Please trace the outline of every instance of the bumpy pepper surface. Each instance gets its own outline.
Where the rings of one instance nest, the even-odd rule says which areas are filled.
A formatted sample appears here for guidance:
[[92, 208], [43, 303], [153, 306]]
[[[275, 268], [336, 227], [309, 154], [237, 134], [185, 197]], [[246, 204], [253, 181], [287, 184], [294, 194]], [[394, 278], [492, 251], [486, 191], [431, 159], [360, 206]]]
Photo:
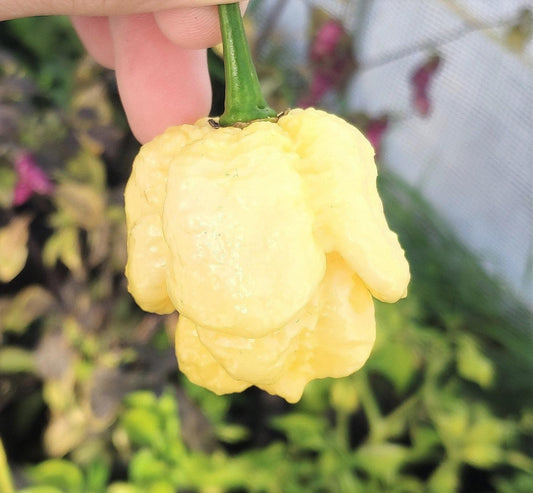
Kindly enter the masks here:
[[356, 128], [337, 117], [315, 109], [292, 110], [276, 122], [255, 122], [244, 128], [213, 128], [205, 118], [194, 125], [174, 126], [142, 148], [134, 163], [125, 194], [128, 234], [128, 261], [126, 269], [130, 292], [143, 309], [162, 314], [180, 312], [176, 333], [176, 352], [181, 370], [194, 382], [220, 394], [241, 391], [253, 384], [290, 402], [298, 401], [306, 384], [314, 378], [347, 376], [360, 368], [369, 356], [375, 337], [373, 297], [391, 303], [405, 296], [410, 276], [408, 265], [396, 235], [389, 230], [376, 187], [377, 174], [372, 146]]

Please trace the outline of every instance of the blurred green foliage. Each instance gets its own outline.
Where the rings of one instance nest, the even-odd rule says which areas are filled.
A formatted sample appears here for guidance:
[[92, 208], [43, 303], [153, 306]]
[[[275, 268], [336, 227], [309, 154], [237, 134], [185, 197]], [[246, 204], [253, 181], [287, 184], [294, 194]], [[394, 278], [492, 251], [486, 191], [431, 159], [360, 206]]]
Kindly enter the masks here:
[[[292, 405], [252, 388], [240, 395], [217, 396], [188, 382], [177, 370], [172, 342], [176, 318], [143, 314], [128, 296], [123, 274], [126, 241], [122, 202], [123, 189], [137, 145], [119, 123], [121, 112], [110, 76], [83, 57], [64, 19], [35, 19], [7, 23], [1, 39], [0, 112], [4, 131], [0, 135], [0, 231], [26, 255], [0, 287], [0, 432], [7, 455], [0, 444], [0, 491], [31, 493], [119, 493], [191, 491], [214, 492], [417, 492], [488, 491], [527, 493], [533, 490], [532, 315], [497, 279], [491, 278], [418, 192], [384, 169], [379, 184], [392, 228], [399, 232], [414, 273], [409, 297], [396, 305], [377, 305], [378, 337], [373, 355], [361, 371], [345, 379], [312, 381], [299, 404]], [[56, 185], [50, 196], [35, 195], [17, 208], [10, 205], [17, 177], [12, 164], [19, 151], [30, 152]], [[7, 227], [20, 217], [17, 238]]]
[[15, 53], [22, 69], [28, 73], [46, 95], [46, 99], [63, 106], [67, 105], [72, 89], [72, 75], [78, 60], [82, 55], [83, 49], [71, 27], [67, 17], [52, 17], [45, 20], [41, 18], [22, 18], [2, 23], [2, 29], [0, 33], [0, 48], [7, 49]]

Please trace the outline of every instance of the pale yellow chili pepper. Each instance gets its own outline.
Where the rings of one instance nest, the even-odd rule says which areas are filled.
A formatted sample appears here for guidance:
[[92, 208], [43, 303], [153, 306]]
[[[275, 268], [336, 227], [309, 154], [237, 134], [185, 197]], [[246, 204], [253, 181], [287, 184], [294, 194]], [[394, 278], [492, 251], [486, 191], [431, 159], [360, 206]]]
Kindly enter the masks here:
[[255, 122], [244, 128], [213, 128], [205, 118], [194, 125], [175, 126], [143, 147], [134, 163], [125, 194], [128, 233], [128, 263], [126, 269], [131, 294], [143, 309], [162, 314], [180, 312], [176, 335], [176, 351], [180, 368], [190, 380], [219, 394], [241, 391], [252, 384], [295, 403], [310, 379], [347, 376], [361, 367], [368, 358], [375, 338], [373, 297], [391, 303], [405, 296], [410, 277], [408, 264], [396, 235], [389, 230], [376, 187], [377, 174], [372, 146], [358, 130], [339, 117], [314, 109], [296, 109], [281, 117], [278, 122]]

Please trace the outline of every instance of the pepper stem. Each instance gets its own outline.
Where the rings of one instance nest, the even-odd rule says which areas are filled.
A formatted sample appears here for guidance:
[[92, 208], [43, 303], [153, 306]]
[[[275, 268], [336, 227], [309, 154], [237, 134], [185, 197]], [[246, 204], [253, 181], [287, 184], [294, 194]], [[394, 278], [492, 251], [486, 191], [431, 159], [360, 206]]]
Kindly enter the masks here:
[[230, 126], [247, 123], [253, 121], [275, 119], [277, 115], [275, 110], [269, 107], [261, 91], [257, 73], [253, 63], [250, 50], [246, 36], [238, 2], [218, 6], [223, 45], [226, 86], [225, 101], [225, 110], [219, 121], [220, 126]]

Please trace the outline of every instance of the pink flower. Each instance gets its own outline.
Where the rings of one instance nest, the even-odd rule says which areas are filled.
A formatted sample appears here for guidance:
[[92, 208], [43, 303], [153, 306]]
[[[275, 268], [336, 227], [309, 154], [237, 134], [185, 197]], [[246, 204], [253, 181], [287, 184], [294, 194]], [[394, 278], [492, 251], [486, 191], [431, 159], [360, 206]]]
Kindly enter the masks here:
[[18, 179], [14, 191], [12, 205], [17, 206], [21, 205], [28, 201], [31, 196], [35, 193], [42, 194], [50, 194], [54, 188], [52, 183], [46, 174], [39, 166], [32, 155], [27, 151], [16, 156], [14, 164]]
[[411, 77], [412, 96], [412, 100], [415, 111], [422, 116], [428, 116], [431, 110], [431, 102], [429, 93], [431, 84], [441, 63], [441, 59], [439, 55], [434, 55], [414, 71]]
[[298, 103], [298, 106], [304, 107], [316, 106], [329, 91], [341, 89], [345, 86], [356, 67], [355, 58], [353, 52], [353, 40], [340, 21], [333, 19], [329, 19], [320, 25], [311, 41], [309, 49], [309, 59], [312, 71], [311, 82], [308, 91]]
[[346, 31], [340, 22], [331, 18], [321, 26], [317, 32], [311, 46], [310, 55], [310, 59], [315, 62], [322, 62], [329, 57], [333, 56], [339, 45], [346, 35]]
[[383, 137], [389, 125], [389, 120], [386, 115], [375, 119], [369, 120], [364, 131], [365, 135], [375, 149], [376, 156], [379, 156], [381, 151]]

